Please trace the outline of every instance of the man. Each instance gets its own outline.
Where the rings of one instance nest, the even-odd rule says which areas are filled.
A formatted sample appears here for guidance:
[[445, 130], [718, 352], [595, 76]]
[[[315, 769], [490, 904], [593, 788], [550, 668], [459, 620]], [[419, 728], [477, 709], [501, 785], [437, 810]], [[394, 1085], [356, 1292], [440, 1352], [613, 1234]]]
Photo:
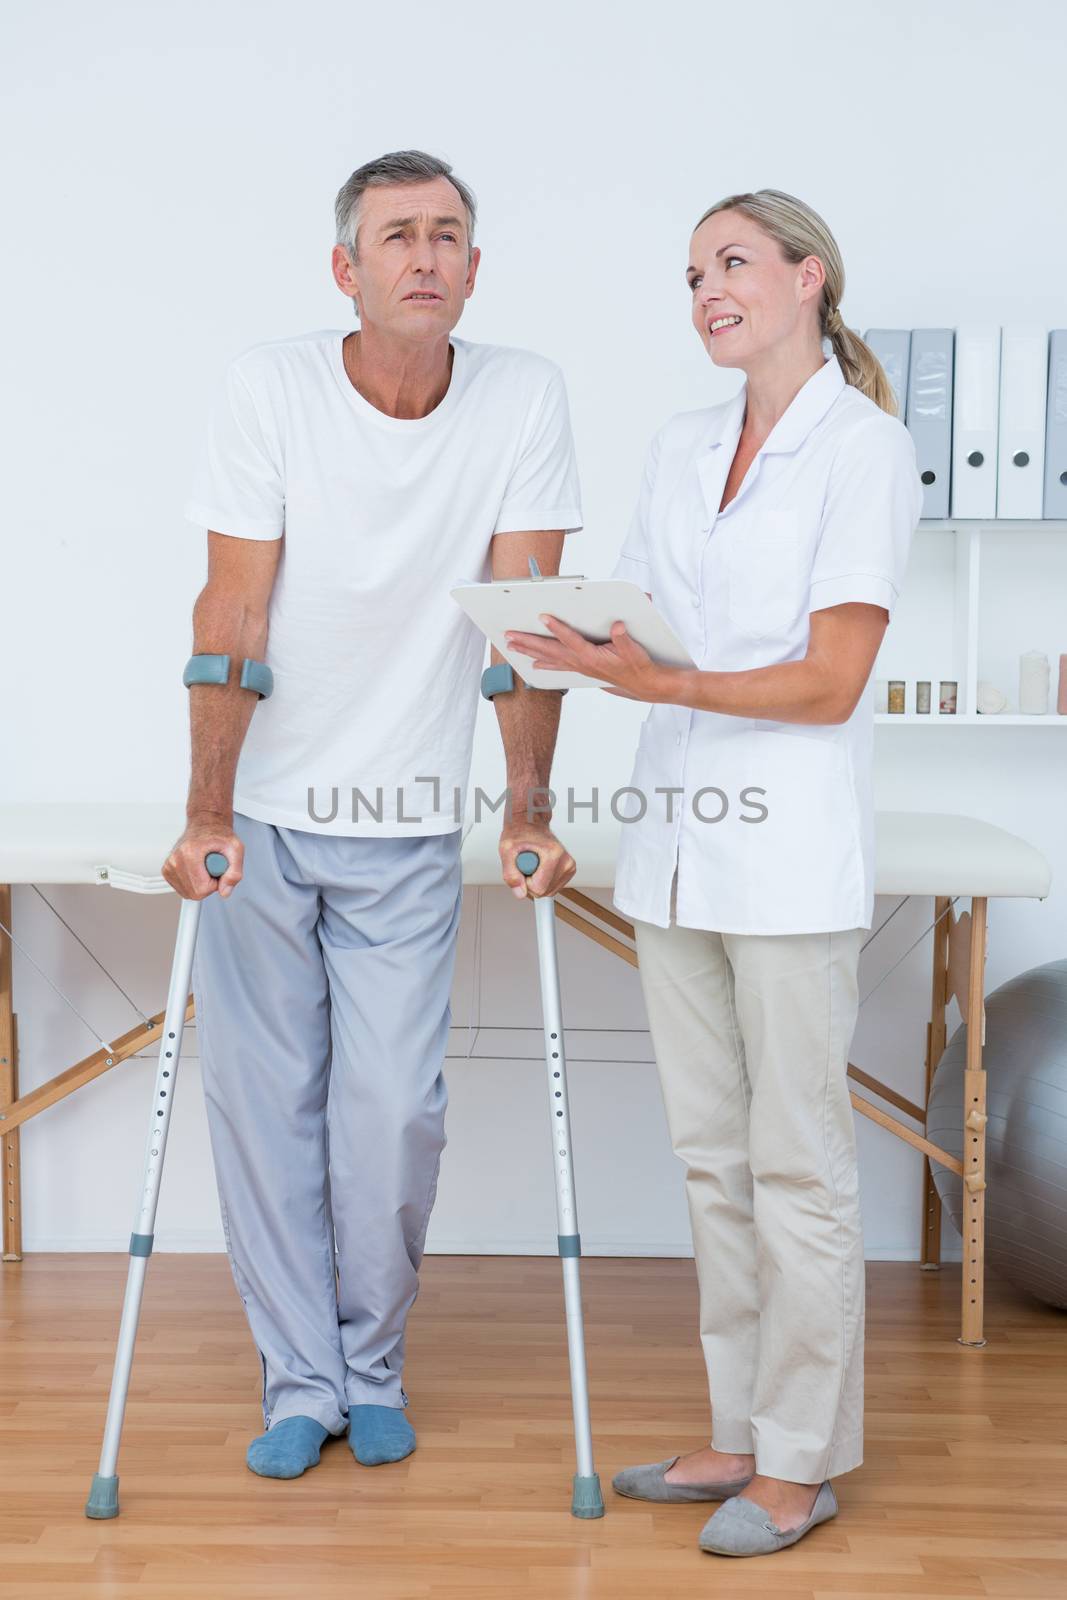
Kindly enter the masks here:
[[[565, 389], [557, 366], [526, 351], [449, 339], [476, 282], [475, 198], [443, 160], [404, 150], [357, 169], [338, 193], [334, 281], [355, 302], [358, 332], [321, 332], [253, 347], [230, 365], [187, 516], [208, 531], [209, 578], [194, 607], [194, 654], [229, 656], [228, 681], [190, 683], [192, 766], [186, 828], [162, 870], [181, 896], [205, 900], [193, 976], [208, 1117], [228, 1254], [262, 1364], [264, 1433], [249, 1445], [248, 1465], [263, 1476], [294, 1477], [316, 1463], [325, 1437], [345, 1432], [360, 1463], [399, 1460], [416, 1447], [402, 1381], [404, 1338], [444, 1143], [445, 1058], [461, 893], [462, 802], [468, 780], [484, 640], [447, 592], [458, 577], [525, 578], [531, 554], [544, 572], [557, 572], [565, 533], [582, 525]], [[528, 886], [533, 895], [556, 893], [576, 870], [543, 810], [562, 697], [517, 684], [495, 699], [511, 791], [499, 845], [503, 878], [520, 897], [528, 891], [515, 856], [533, 847], [541, 861]], [[262, 700], [239, 680], [243, 660], [269, 664], [275, 685]], [[216, 889], [203, 860], [214, 849], [230, 863]]]

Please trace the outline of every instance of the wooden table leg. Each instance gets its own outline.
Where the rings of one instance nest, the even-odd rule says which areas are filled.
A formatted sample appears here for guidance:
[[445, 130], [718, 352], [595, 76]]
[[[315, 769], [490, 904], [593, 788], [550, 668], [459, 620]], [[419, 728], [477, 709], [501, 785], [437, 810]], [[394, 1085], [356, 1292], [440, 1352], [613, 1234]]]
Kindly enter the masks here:
[[[6, 935], [0, 932], [0, 1114], [16, 1099], [18, 1094], [18, 1070], [17, 1019], [13, 1011], [12, 946]], [[20, 1155], [20, 1134], [17, 1128], [7, 1135], [0, 1134], [0, 1159], [3, 1218], [2, 1233], [4, 1262], [17, 1262], [22, 1260]], [[7, 928], [12, 929], [10, 885], [0, 883], [0, 919]]]
[[971, 938], [967, 1003], [967, 1051], [964, 1078], [963, 1216], [962, 1297], [962, 1330], [958, 1343], [977, 1346], [984, 1345], [985, 1190], [986, 1186], [986, 1074], [982, 1063], [985, 1034], [984, 986], [987, 931], [987, 899], [971, 897]]
[[[934, 1075], [946, 1045], [946, 1011], [948, 1000], [947, 984], [950, 901], [948, 897], [936, 897], [933, 936], [933, 957], [931, 1013], [927, 1028], [925, 1069], [924, 1111], [928, 1108]], [[940, 1197], [935, 1184], [930, 1157], [924, 1157], [923, 1168], [920, 1255], [921, 1270], [940, 1270], [941, 1259], [942, 1209]]]

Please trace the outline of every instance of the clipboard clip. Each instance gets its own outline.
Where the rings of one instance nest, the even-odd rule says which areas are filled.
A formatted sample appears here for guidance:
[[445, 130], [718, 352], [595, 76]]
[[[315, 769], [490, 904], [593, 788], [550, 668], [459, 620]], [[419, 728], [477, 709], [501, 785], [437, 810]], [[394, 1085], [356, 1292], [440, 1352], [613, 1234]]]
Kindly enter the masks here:
[[530, 577], [525, 579], [509, 578], [491, 580], [495, 583], [507, 584], [509, 586], [528, 582], [539, 583], [545, 582], [571, 581], [576, 580], [580, 582], [585, 580], [585, 574], [542, 574], [536, 560], [533, 556], [529, 556], [528, 560], [530, 571]]

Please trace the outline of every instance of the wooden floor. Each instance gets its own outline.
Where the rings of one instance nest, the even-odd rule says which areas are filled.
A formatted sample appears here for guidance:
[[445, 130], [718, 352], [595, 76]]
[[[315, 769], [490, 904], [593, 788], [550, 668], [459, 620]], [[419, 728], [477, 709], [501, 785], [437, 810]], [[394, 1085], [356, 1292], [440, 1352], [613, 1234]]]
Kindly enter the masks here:
[[420, 1448], [403, 1464], [360, 1469], [342, 1439], [328, 1444], [319, 1467], [288, 1483], [257, 1478], [244, 1464], [246, 1441], [260, 1430], [258, 1366], [225, 1256], [157, 1255], [151, 1262], [119, 1467], [122, 1516], [106, 1524], [87, 1521], [82, 1511], [98, 1453], [127, 1257], [40, 1254], [0, 1269], [0, 1596], [5, 1600], [282, 1600], [513, 1600], [679, 1600], [694, 1595], [853, 1600], [898, 1596], [1064, 1597], [1067, 1593], [1067, 1318], [991, 1280], [987, 1289], [987, 1347], [969, 1350], [958, 1345], [960, 1265], [927, 1274], [911, 1263], [868, 1263], [865, 1463], [835, 1482], [841, 1514], [782, 1553], [740, 1560], [701, 1554], [695, 1538], [714, 1505], [653, 1507], [614, 1496], [609, 1477], [621, 1466], [697, 1446], [709, 1436], [691, 1261], [590, 1259], [583, 1263], [597, 1464], [609, 1502], [604, 1520], [583, 1524], [568, 1515], [572, 1452], [559, 1268], [555, 1258], [428, 1258], [410, 1329], [407, 1380]]

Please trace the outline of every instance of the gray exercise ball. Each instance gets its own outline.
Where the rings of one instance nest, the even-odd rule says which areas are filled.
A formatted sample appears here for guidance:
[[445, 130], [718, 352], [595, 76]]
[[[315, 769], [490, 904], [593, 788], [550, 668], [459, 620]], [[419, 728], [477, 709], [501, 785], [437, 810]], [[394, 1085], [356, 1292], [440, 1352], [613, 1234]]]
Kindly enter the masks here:
[[[986, 1039], [983, 1052], [987, 1094], [985, 1228], [987, 1264], [1015, 1285], [1054, 1308], [1067, 1309], [1067, 959], [1022, 972], [986, 998]], [[932, 1141], [962, 1160], [964, 1147], [963, 1090], [967, 1032], [965, 1023], [954, 1033], [935, 1072], [928, 1111], [927, 1134]], [[941, 1203], [962, 1235], [962, 1180], [935, 1161], [931, 1166]]]

